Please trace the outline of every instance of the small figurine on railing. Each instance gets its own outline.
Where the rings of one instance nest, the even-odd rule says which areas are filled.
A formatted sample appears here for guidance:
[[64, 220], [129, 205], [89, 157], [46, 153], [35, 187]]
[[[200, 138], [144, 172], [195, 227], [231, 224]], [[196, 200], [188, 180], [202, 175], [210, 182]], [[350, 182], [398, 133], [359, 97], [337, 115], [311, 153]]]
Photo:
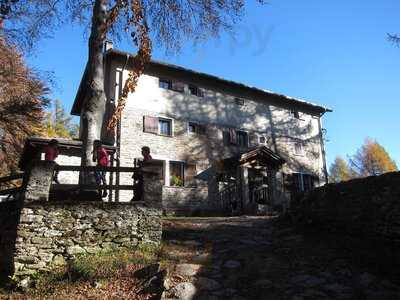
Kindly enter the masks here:
[[[93, 161], [97, 161], [97, 166], [103, 167], [107, 167], [109, 163], [109, 159], [107, 151], [103, 146], [100, 140], [95, 140], [94, 142]], [[101, 184], [105, 185], [107, 184], [106, 179], [106, 172], [97, 170], [95, 172], [96, 185], [101, 185]], [[102, 191], [100, 187], [99, 189], [99, 194], [103, 197], [107, 197], [107, 192], [106, 188]]]
[[[45, 161], [48, 161], [55, 162], [55, 160], [59, 154], [58, 142], [56, 139], [52, 139], [47, 146], [46, 145], [44, 149], [45, 157]], [[53, 181], [58, 184], [60, 184], [60, 182], [58, 180], [58, 170], [56, 170], [53, 175]]]

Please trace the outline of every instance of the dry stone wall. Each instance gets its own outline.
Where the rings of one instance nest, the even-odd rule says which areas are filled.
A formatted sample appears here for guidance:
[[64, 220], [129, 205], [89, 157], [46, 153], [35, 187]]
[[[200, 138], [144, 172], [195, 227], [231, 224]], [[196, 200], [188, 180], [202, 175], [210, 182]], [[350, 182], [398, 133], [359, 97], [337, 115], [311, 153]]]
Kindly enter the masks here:
[[4, 229], [4, 224], [2, 230], [2, 245], [0, 258], [7, 254], [8, 258], [2, 265], [5, 271], [10, 271], [10, 264], [14, 269], [16, 276], [29, 276], [39, 271], [48, 269], [54, 265], [61, 264], [75, 255], [82, 253], [94, 253], [100, 250], [124, 247], [133, 247], [143, 243], [149, 243], [160, 244], [162, 229], [160, 217], [161, 213], [160, 209], [148, 207], [141, 203], [113, 203], [91, 202], [60, 203], [52, 202], [33, 202], [26, 204], [22, 207], [9, 210], [7, 219], [17, 228], [13, 230], [11, 225], [6, 235]]
[[304, 224], [312, 224], [313, 228], [326, 231], [333, 231], [337, 233], [344, 234], [372, 241], [376, 240], [400, 246], [400, 172], [394, 172], [385, 174], [380, 176], [357, 179], [337, 184], [330, 184], [314, 190], [296, 203], [293, 203], [293, 210], [298, 221]]
[[21, 206], [19, 202], [13, 201], [8, 202], [1, 202], [0, 205], [0, 282], [6, 279], [13, 271], [13, 257], [15, 249], [15, 244], [17, 236], [16, 228], [17, 228]]

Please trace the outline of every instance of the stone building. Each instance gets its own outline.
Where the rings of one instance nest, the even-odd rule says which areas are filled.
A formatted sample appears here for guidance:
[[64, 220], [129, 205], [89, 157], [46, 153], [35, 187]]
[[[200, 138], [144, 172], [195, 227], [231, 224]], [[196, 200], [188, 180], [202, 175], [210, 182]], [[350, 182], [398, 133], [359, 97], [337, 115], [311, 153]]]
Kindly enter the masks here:
[[[168, 214], [212, 214], [221, 212], [256, 213], [259, 209], [287, 208], [294, 193], [309, 190], [326, 182], [327, 176], [321, 117], [331, 110], [322, 106], [250, 86], [162, 62], [153, 61], [146, 66], [145, 74], [140, 77], [135, 93], [129, 95], [128, 102], [114, 135], [103, 133], [103, 142], [116, 146], [116, 164], [122, 166], [133, 166], [135, 158], [141, 157], [141, 147], [150, 146], [154, 166], [164, 183], [162, 200], [164, 212]], [[110, 48], [105, 53], [105, 76], [107, 100], [106, 122], [115, 106], [131, 67], [131, 54]], [[71, 113], [80, 117], [85, 93], [84, 84], [81, 82]], [[116, 201], [129, 201], [132, 197], [132, 191], [121, 191], [116, 197]], [[133, 181], [128, 173], [118, 176], [121, 184], [128, 184]]]

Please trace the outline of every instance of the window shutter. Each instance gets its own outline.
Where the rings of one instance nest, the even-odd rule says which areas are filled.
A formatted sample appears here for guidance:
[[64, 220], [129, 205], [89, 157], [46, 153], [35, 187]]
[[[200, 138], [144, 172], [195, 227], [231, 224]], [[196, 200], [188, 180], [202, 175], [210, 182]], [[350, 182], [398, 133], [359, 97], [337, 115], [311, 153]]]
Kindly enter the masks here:
[[196, 169], [196, 165], [194, 164], [186, 164], [185, 167], [185, 186], [195, 186], [195, 177], [197, 174]]
[[237, 135], [236, 130], [231, 128], [230, 130], [229, 128], [229, 142], [232, 144], [237, 144]]
[[174, 82], [176, 81], [172, 82], [172, 90], [180, 92], [184, 92], [184, 84], [181, 82]]
[[157, 134], [158, 132], [158, 123], [159, 121], [157, 117], [144, 116], [144, 132], [153, 133]]

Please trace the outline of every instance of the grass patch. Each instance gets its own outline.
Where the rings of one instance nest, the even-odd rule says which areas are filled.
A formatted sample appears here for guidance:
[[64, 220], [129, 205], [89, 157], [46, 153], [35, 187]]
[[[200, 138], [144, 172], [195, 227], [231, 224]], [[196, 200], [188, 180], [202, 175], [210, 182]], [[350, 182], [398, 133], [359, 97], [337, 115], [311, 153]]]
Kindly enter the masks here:
[[0, 290], [0, 299], [12, 298], [13, 299], [39, 299], [48, 298], [53, 299], [54, 296], [63, 293], [69, 294], [71, 290], [81, 289], [84, 290], [96, 290], [98, 286], [108, 286], [111, 282], [124, 274], [130, 274], [136, 269], [152, 263], [158, 262], [160, 253], [160, 247], [153, 244], [142, 244], [136, 248], [110, 249], [100, 251], [94, 254], [84, 254], [78, 255], [72, 260], [68, 261], [66, 265], [53, 268], [51, 271], [38, 273], [32, 279], [33, 285], [25, 294], [21, 294], [15, 291], [4, 291]]

